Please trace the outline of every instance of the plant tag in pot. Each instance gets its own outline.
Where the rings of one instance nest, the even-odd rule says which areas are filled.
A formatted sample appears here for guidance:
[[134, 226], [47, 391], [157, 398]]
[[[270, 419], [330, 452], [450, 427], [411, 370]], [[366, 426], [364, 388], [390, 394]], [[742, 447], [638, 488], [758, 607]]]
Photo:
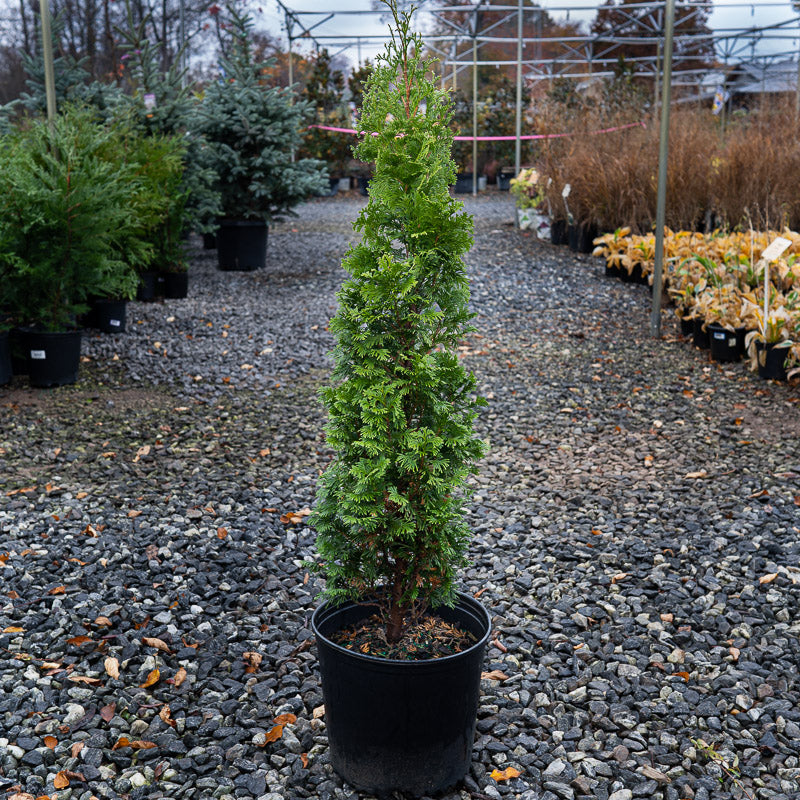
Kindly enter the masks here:
[[562, 191], [562, 198], [566, 200], [568, 197], [571, 191], [571, 184], [567, 183], [564, 187]]
[[110, 325], [115, 327], [119, 327], [121, 324], [120, 320], [114, 319], [110, 319], [109, 322]]
[[46, 351], [42, 350], [31, 350], [30, 355], [31, 359], [36, 360], [46, 360]]
[[781, 237], [776, 237], [761, 254], [761, 258], [770, 262], [775, 260], [780, 257], [783, 252], [792, 244], [791, 240]]

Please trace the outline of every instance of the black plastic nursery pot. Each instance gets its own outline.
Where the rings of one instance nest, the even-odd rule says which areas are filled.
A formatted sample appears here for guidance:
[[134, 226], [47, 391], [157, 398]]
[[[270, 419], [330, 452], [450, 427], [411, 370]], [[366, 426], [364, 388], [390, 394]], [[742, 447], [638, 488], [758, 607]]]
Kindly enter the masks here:
[[37, 387], [47, 387], [71, 384], [77, 380], [80, 360], [81, 338], [81, 330], [55, 332], [47, 332], [28, 329], [22, 329], [21, 336], [25, 350], [29, 380], [31, 385]]
[[13, 374], [11, 356], [10, 336], [8, 331], [0, 331], [0, 385], [5, 385], [11, 381]]
[[710, 340], [708, 330], [703, 328], [705, 320], [699, 317], [693, 317], [693, 345], [700, 349], [708, 349], [710, 345]]
[[551, 243], [555, 245], [568, 244], [568, 225], [566, 219], [554, 219], [551, 221], [550, 234]]
[[203, 249], [207, 250], [211, 250], [216, 249], [217, 245], [216, 234], [214, 233], [203, 233]]
[[105, 333], [121, 333], [125, 331], [126, 325], [127, 300], [121, 299], [96, 299], [93, 304], [93, 327], [94, 327]]
[[739, 345], [736, 333], [728, 329], [717, 323], [712, 323], [707, 326], [709, 337], [710, 350], [712, 359], [719, 362], [729, 362], [738, 361], [740, 357]]
[[188, 295], [188, 291], [189, 279], [188, 272], [163, 272], [163, 281], [164, 295], [166, 299], [185, 299]]
[[358, 176], [358, 187], [359, 191], [362, 196], [368, 196], [368, 190], [371, 179], [370, 177], [362, 176]]
[[782, 381], [787, 381], [787, 375], [784, 363], [788, 355], [789, 351], [787, 347], [778, 347], [773, 343], [765, 343], [757, 340], [756, 347], [758, 366], [758, 371], [759, 375], [762, 379]]
[[218, 265], [220, 270], [227, 271], [251, 271], [263, 268], [266, 263], [266, 254], [268, 230], [266, 221], [260, 220], [225, 219], [220, 222], [217, 238]]
[[480, 677], [491, 626], [487, 611], [471, 597], [460, 593], [455, 607], [435, 610], [440, 617], [472, 633], [477, 642], [463, 652], [436, 659], [409, 661], [382, 659], [349, 650], [332, 642], [329, 636], [375, 612], [376, 607], [349, 603], [333, 607], [324, 603], [312, 615], [312, 628], [316, 638], [330, 754], [333, 767], [341, 777], [358, 790], [377, 794], [399, 791], [425, 796], [451, 787], [462, 780], [470, 766], [480, 689]]
[[619, 266], [608, 264], [610, 263], [606, 262], [604, 272], [605, 277], [614, 278], [621, 278], [621, 270]]
[[457, 194], [463, 194], [472, 193], [473, 189], [473, 172], [467, 172], [463, 173], [457, 173], [456, 182], [454, 188], [454, 192]]
[[157, 298], [159, 286], [159, 273], [155, 271], [146, 271], [139, 274], [139, 285], [137, 291], [136, 300], [143, 302], [152, 302]]
[[682, 336], [688, 337], [693, 335], [694, 325], [694, 319], [691, 317], [680, 317], [680, 331]]
[[497, 187], [498, 191], [510, 191], [511, 181], [515, 176], [513, 171], [506, 172], [504, 168], [497, 172]]

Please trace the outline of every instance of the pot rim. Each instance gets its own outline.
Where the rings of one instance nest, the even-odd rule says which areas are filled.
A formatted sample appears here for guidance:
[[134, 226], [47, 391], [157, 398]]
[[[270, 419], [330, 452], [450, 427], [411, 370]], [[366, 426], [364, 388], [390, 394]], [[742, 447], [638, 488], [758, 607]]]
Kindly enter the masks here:
[[491, 618], [486, 608], [471, 595], [458, 591], [456, 603], [451, 609], [456, 609], [459, 605], [467, 606], [474, 615], [485, 628], [484, 634], [475, 642], [467, 648], [457, 653], [437, 658], [416, 659], [416, 660], [384, 658], [361, 653], [342, 646], [334, 642], [319, 629], [320, 618], [328, 612], [357, 604], [353, 601], [346, 601], [333, 606], [330, 601], [326, 601], [317, 606], [311, 616], [311, 627], [315, 636], [324, 642], [326, 646], [354, 659], [375, 665], [404, 665], [411, 669], [428, 667], [433, 664], [446, 664], [464, 657], [476, 650], [485, 646], [492, 632]]

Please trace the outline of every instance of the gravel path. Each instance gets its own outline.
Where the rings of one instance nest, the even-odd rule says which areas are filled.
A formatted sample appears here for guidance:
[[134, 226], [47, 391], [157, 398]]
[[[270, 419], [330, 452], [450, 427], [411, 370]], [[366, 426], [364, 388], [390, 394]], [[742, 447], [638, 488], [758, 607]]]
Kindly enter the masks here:
[[[463, 583], [491, 609], [495, 633], [485, 670], [501, 670], [506, 680], [484, 680], [473, 766], [465, 783], [446, 800], [703, 799], [746, 796], [775, 800], [800, 799], [800, 417], [797, 388], [765, 383], [739, 365], [720, 367], [679, 339], [670, 313], [665, 311], [663, 341], [648, 338], [648, 290], [603, 278], [600, 263], [513, 231], [511, 199], [492, 195], [465, 203], [476, 216], [476, 243], [468, 258], [479, 330], [461, 349], [491, 403], [479, 422], [492, 447], [481, 468], [472, 515], [475, 538]], [[314, 545], [302, 511], [312, 503], [315, 477], [327, 461], [316, 394], [327, 375], [328, 319], [334, 310], [340, 260], [362, 199], [340, 197], [316, 201], [270, 232], [268, 269], [246, 274], [216, 272], [213, 253], [195, 252], [189, 300], [130, 305], [127, 335], [88, 338], [79, 384], [52, 391], [29, 390], [19, 378], [0, 398], [0, 797], [99, 798], [358, 798], [330, 768], [309, 620], [316, 589], [301, 565]], [[737, 761], [745, 794], [692, 743], [699, 738], [711, 743], [729, 767]], [[276, 742], [267, 741], [277, 716], [295, 714]], [[491, 771], [517, 768], [520, 777], [497, 782]]]

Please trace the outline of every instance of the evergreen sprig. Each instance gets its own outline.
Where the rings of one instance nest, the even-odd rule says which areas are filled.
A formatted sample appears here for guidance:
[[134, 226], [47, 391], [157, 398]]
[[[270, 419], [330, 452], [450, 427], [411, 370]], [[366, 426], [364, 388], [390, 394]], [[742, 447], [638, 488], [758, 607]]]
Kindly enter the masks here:
[[485, 448], [472, 429], [476, 413], [484, 401], [475, 395], [475, 378], [459, 363], [456, 346], [470, 330], [469, 289], [463, 258], [472, 243], [472, 219], [448, 193], [456, 170], [451, 158], [451, 98], [429, 78], [432, 60], [422, 58], [422, 37], [410, 31], [411, 12], [399, 13], [395, 3], [385, 1], [395, 19], [391, 39], [368, 82], [355, 157], [376, 164], [368, 203], [354, 226], [363, 236], [347, 253], [342, 264], [350, 275], [339, 293], [339, 309], [330, 326], [336, 338], [334, 380], [321, 394], [329, 416], [327, 439], [336, 456], [320, 479], [312, 522], [318, 533], [319, 568], [326, 578], [326, 596], [334, 602], [378, 594], [387, 623], [387, 640], [397, 642], [411, 610], [455, 602], [455, 570], [464, 564], [470, 532], [464, 517], [467, 479]]

